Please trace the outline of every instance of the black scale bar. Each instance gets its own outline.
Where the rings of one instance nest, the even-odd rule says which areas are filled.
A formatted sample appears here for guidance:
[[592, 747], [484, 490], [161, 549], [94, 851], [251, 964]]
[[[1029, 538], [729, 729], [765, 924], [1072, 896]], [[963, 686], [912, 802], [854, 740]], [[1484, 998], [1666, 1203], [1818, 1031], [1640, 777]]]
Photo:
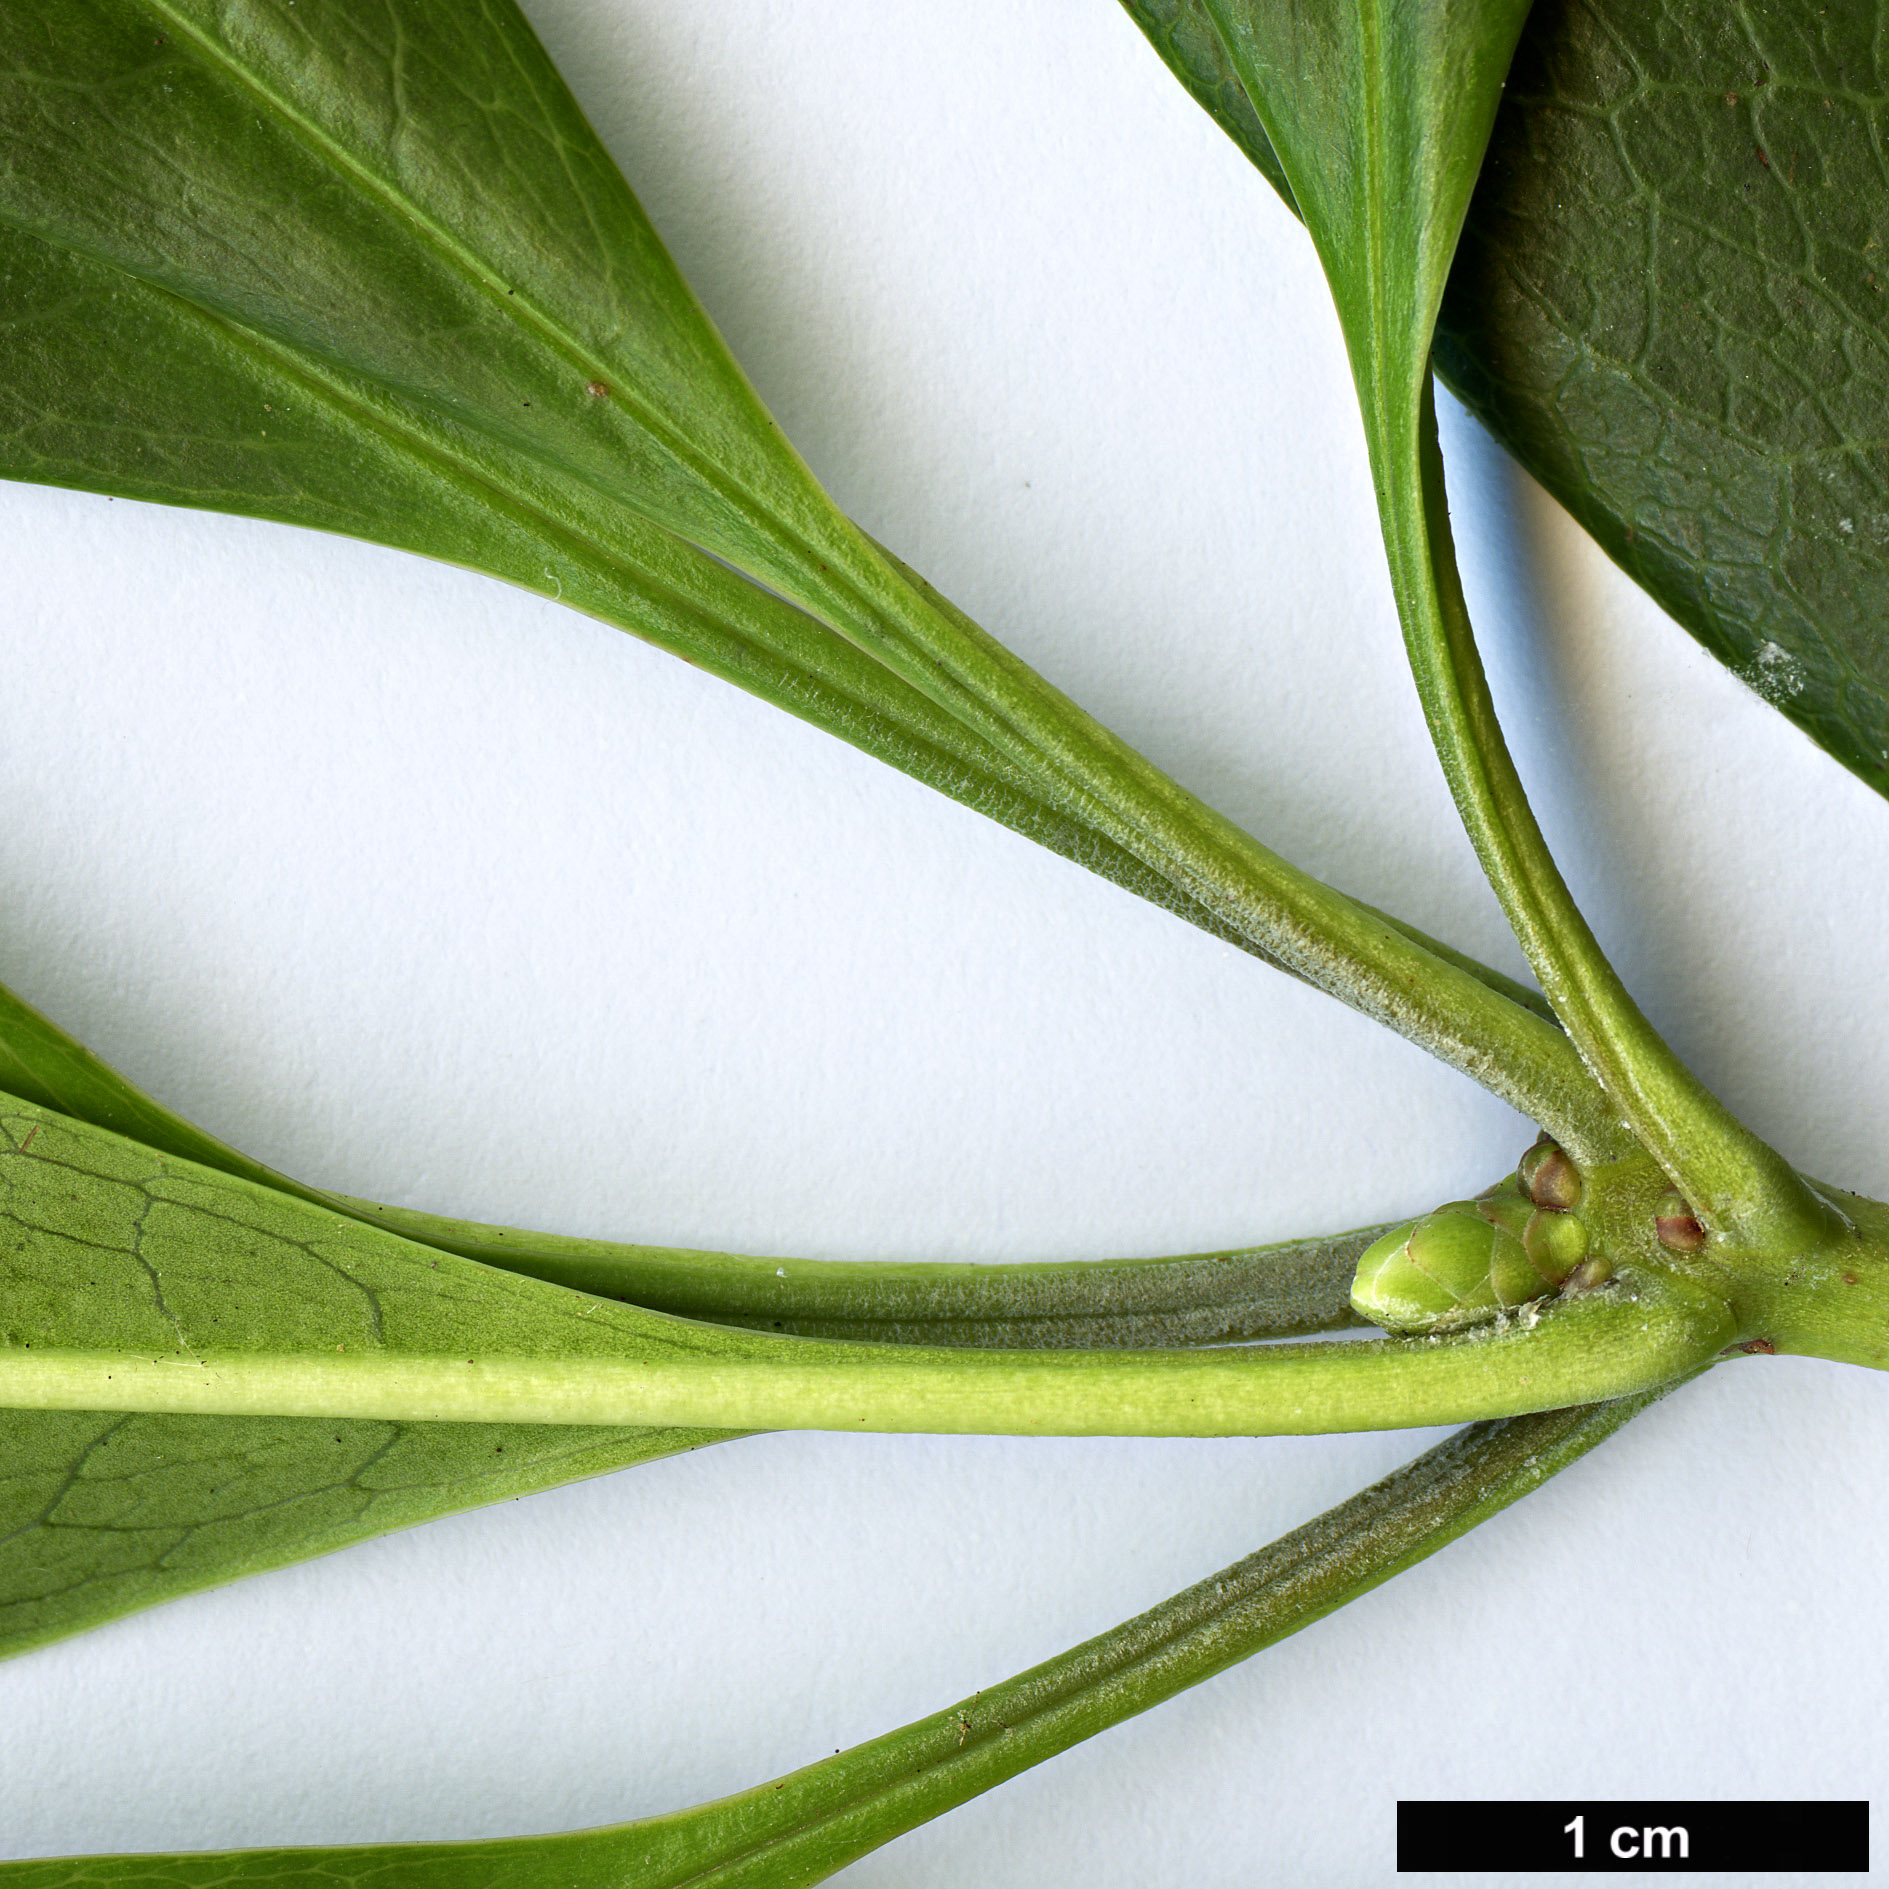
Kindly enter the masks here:
[[1396, 1864], [1400, 1873], [1437, 1871], [1498, 1873], [1595, 1872], [1681, 1873], [1699, 1871], [1831, 1873], [1864, 1872], [1869, 1868], [1869, 1806], [1866, 1801], [1668, 1802], [1399, 1802]]

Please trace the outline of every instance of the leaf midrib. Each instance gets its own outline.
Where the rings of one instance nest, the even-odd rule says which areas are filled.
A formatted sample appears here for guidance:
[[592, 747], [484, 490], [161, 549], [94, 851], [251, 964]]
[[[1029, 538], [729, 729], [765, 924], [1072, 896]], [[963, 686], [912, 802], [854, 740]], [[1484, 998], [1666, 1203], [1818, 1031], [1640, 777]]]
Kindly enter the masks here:
[[[1251, 1604], [1255, 1596], [1238, 1586], [1204, 1613], [1160, 1622], [1125, 1655], [1109, 1660], [1100, 1675], [1083, 1668], [1055, 1676], [1052, 1689], [1009, 1720], [976, 1725], [964, 1722], [979, 1696], [934, 1716], [945, 1732], [954, 1720], [965, 1727], [960, 1746], [941, 1755], [927, 1755], [895, 1777], [859, 1782], [819, 1809], [811, 1808], [788, 1826], [771, 1832], [687, 1875], [671, 1878], [665, 1889], [687, 1889], [714, 1882], [722, 1873], [819, 1834], [853, 1816], [959, 1768], [975, 1768], [988, 1748], [1080, 1708], [1098, 1686], [1127, 1685], [1179, 1644], [1216, 1624], [1221, 1618]], [[633, 1824], [607, 1834], [627, 1838], [645, 1826]], [[912, 1727], [886, 1735], [890, 1740], [920, 1729]], [[1014, 1687], [1028, 1682], [1028, 1673], [1006, 1683]], [[1302, 1552], [1294, 1560], [1294, 1568], [1308, 1557]], [[1202, 1581], [1191, 1591], [1200, 1592], [1210, 1584]]]
[[1381, 427], [1389, 417], [1389, 367], [1392, 357], [1388, 299], [1382, 292], [1389, 264], [1384, 207], [1385, 147], [1381, 21], [1375, 0], [1361, 0], [1358, 10], [1359, 25], [1365, 183], [1363, 211], [1363, 228], [1366, 266], [1362, 286], [1369, 304], [1369, 320], [1374, 347], [1369, 368], [1377, 414], [1366, 417]]

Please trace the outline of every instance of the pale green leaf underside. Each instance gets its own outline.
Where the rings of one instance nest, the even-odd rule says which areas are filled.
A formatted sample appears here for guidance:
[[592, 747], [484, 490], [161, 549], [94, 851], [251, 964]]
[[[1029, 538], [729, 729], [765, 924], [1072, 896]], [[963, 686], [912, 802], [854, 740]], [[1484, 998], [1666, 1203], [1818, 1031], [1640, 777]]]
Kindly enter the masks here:
[[1262, 1246], [1174, 1256], [986, 1265], [814, 1260], [651, 1246], [550, 1234], [436, 1215], [309, 1188], [262, 1165], [163, 1107], [10, 991], [0, 985], [0, 1090], [142, 1144], [462, 1257], [680, 1317], [801, 1335], [918, 1344], [1040, 1347], [1170, 1345], [1307, 1334], [1358, 1324], [1348, 1293], [1355, 1257], [1385, 1229], [1374, 1227]]
[[1415, 1425], [1511, 1414], [1645, 1389], [1703, 1361], [1732, 1337], [1730, 1309], [1709, 1292], [1640, 1275], [1548, 1310], [1533, 1328], [1440, 1345], [1391, 1341], [1122, 1351], [954, 1349], [806, 1339], [684, 1321], [436, 1251], [310, 1203], [168, 1156], [21, 1101], [0, 1105], [0, 1404], [23, 1408], [742, 1429], [782, 1427], [947, 1433], [1247, 1435]]
[[722, 1434], [700, 1430], [539, 1426], [0, 1409], [0, 1659], [188, 1593], [326, 1553], [395, 1529], [700, 1446]]
[[[727, 1432], [686, 1428], [567, 1426], [0, 1408], [0, 1658], [152, 1604], [454, 1511], [714, 1442]], [[235, 1343], [265, 1335], [329, 1348], [368, 1336], [380, 1318], [374, 1297], [350, 1281], [347, 1256], [317, 1243], [324, 1224], [347, 1226], [317, 1209], [225, 1182], [212, 1197], [186, 1179], [166, 1197], [163, 1159], [135, 1145], [36, 1110], [10, 1118], [0, 1169], [0, 1357], [55, 1330], [78, 1342], [174, 1348], [201, 1327], [225, 1328]], [[504, 1294], [482, 1289], [486, 1269], [448, 1258], [474, 1308]], [[527, 1326], [555, 1334], [541, 1302], [570, 1296], [531, 1286], [542, 1298]]]
[[817, 1882], [881, 1844], [1308, 1625], [1425, 1557], [1537, 1487], [1644, 1409], [1656, 1394], [1481, 1426], [1458, 1434], [1341, 1506], [1122, 1626], [947, 1710], [761, 1787], [686, 1811], [602, 1829], [553, 1836], [455, 1844], [398, 1844], [166, 1857], [81, 1858], [0, 1864], [3, 1889], [127, 1889], [139, 1883], [189, 1889], [272, 1883], [284, 1889], [563, 1889], [606, 1882], [616, 1889], [788, 1889]]
[[[139, 1608], [457, 1510], [661, 1456], [714, 1438], [702, 1431], [0, 1409], [0, 1658]], [[1352, 1262], [1373, 1231], [1249, 1252], [1095, 1267], [878, 1267], [671, 1251], [524, 1233], [357, 1203], [338, 1203], [422, 1242], [606, 1296], [655, 1301], [678, 1314], [842, 1337], [874, 1336], [889, 1342], [1051, 1344], [1169, 1343], [1316, 1330], [1356, 1321], [1347, 1301]], [[167, 1151], [320, 1205], [324, 1197], [274, 1175], [163, 1109], [9, 993], [0, 989], [0, 1069], [14, 1092]]]

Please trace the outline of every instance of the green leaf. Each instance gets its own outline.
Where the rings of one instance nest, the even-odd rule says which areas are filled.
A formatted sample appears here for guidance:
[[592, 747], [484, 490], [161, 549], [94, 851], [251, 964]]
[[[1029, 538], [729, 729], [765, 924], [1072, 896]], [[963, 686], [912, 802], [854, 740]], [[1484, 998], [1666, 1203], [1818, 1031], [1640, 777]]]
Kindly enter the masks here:
[[406, 4], [377, 12], [216, 5], [215, 0], [64, 0], [55, 8], [11, 12], [3, 26], [7, 222], [276, 343], [297, 360], [366, 379], [448, 425], [465, 426], [564, 472], [748, 568], [787, 563], [830, 510], [752, 395], [524, 21], [511, 5]]
[[1306, 1334], [1357, 1324], [1349, 1290], [1357, 1256], [1385, 1230], [1377, 1227], [1259, 1247], [1144, 1259], [992, 1264], [819, 1261], [648, 1246], [554, 1235], [445, 1217], [309, 1188], [250, 1159], [162, 1106], [5, 987], [0, 985], [0, 1091], [192, 1162], [335, 1211], [440, 1251], [681, 1317], [809, 1336], [942, 1345], [1040, 1347], [1172, 1345]]
[[339, 532], [483, 570], [620, 626], [848, 741], [955, 799], [1224, 937], [1246, 943], [1132, 854], [1054, 805], [965, 726], [831, 630], [624, 507], [601, 501], [557, 469], [491, 445], [364, 380], [329, 371], [172, 294], [73, 252], [0, 224], [0, 268], [9, 292], [0, 320], [10, 371], [0, 382], [0, 470], [9, 476], [226, 511]]
[[440, 1253], [308, 1202], [178, 1159], [28, 1104], [0, 1098], [0, 1405], [20, 1408], [437, 1421], [1068, 1435], [1255, 1435], [1398, 1427], [1507, 1415], [1652, 1387], [1704, 1362], [1738, 1335], [1731, 1308], [1712, 1291], [1651, 1275], [1553, 1307], [1529, 1328], [1442, 1346], [1391, 1341], [1143, 1351], [958, 1350], [797, 1338], [685, 1321]]
[[[1456, 576], [1430, 394], [1430, 349], [1436, 313], [1528, 0], [1446, 0], [1415, 8], [1377, 0], [1203, 0], [1205, 14], [1254, 109], [1320, 258], [1343, 330], [1361, 409], [1392, 584], [1418, 694], [1463, 824], [1544, 991], [1631, 1130], [1665, 1160], [1672, 1115], [1708, 1119], [1729, 1139], [1736, 1128], [1651, 1030], [1605, 960], [1550, 857], [1500, 733]], [[1559, 1137], [1583, 1162], [1617, 1158], [1626, 1151], [1612, 1119]], [[1208, 79], [1198, 57], [1181, 63], [1198, 93]], [[1661, 1080], [1635, 1081], [1646, 1064]]]
[[0, 1409], [0, 1659], [135, 1611], [444, 1515], [702, 1446], [727, 1433], [697, 1430], [184, 1415]]
[[1878, 170], [1889, 114], [1877, 5], [1677, 10], [1616, 0], [1541, 0], [1526, 35], [1443, 312], [1438, 360], [1469, 405], [1622, 566], [1717, 657], [1876, 791], [1889, 792], [1889, 528], [1882, 492], [1889, 451], [1889, 208]]
[[[614, 1427], [0, 1409], [0, 1657], [143, 1607], [444, 1514], [720, 1440], [727, 1432], [688, 1428]], [[384, 1272], [364, 1283], [349, 1254], [321, 1243], [321, 1232], [350, 1225], [317, 1208], [181, 1163], [169, 1171], [153, 1151], [39, 1109], [13, 1116], [10, 1145], [25, 1155], [0, 1162], [5, 1258], [0, 1264], [0, 1359], [20, 1355], [53, 1327], [81, 1341], [177, 1346], [197, 1326], [278, 1338], [328, 1350], [385, 1336]], [[518, 1280], [536, 1298], [519, 1326], [500, 1273], [411, 1247], [404, 1270], [425, 1328], [465, 1330], [468, 1306], [489, 1314], [488, 1335], [555, 1343], [562, 1320], [542, 1306], [570, 1295]], [[363, 1233], [392, 1249], [407, 1243]]]
[[[15, 295], [15, 390], [0, 430], [0, 472], [313, 522], [479, 565], [668, 643], [1194, 916], [1402, 1031], [1571, 1139], [1602, 1104], [1568, 1044], [1473, 973], [1288, 865], [1165, 778], [874, 545], [832, 506], [759, 407], [514, 6], [411, 0], [375, 17], [185, 0], [63, 0], [53, 10], [0, 16], [0, 212]], [[787, 614], [686, 545], [733, 564], [808, 611]]]
[[1385, 1229], [1377, 1227], [1244, 1249], [1144, 1258], [1002, 1263], [826, 1261], [615, 1244], [456, 1220], [336, 1196], [333, 1204], [411, 1240], [571, 1288], [686, 1318], [761, 1331], [897, 1345], [1032, 1349], [1155, 1348], [1318, 1333], [1365, 1323], [1351, 1308], [1350, 1289], [1358, 1257]]
[[[703, 1430], [445, 1423], [294, 1417], [227, 1417], [0, 1408], [0, 1659], [178, 1596], [325, 1553], [394, 1529], [718, 1441], [724, 1433]], [[268, 1188], [318, 1199], [166, 1111], [5, 989], [0, 989], [0, 1073], [33, 1099]], [[0, 1329], [17, 1304], [0, 1292]]]
[[[1538, 0], [1527, 20], [1438, 316], [1434, 361], [1443, 380], [1636, 581], [1723, 663], [1879, 793], [1889, 785], [1889, 520], [1880, 501], [1885, 446], [1880, 417], [1889, 394], [1889, 224], [1880, 193], [1847, 187], [1870, 172], [1889, 123], [1889, 95], [1874, 57], [1875, 10], [1796, 7], [1684, 14], [1620, 0]], [[1233, 69], [1203, 0], [1124, 0], [1170, 68], [1296, 209], [1251, 103], [1228, 87]]]
[[1263, 125], [1250, 100], [1205, 0], [1122, 0], [1126, 10], [1182, 84], [1280, 194], [1289, 209], [1298, 214], [1296, 200]]
[[1432, 0], [1421, 7], [1366, 0], [1204, 0], [1204, 9], [1255, 112], [1318, 251], [1343, 325], [1369, 428], [1412, 416], [1425, 380], [1435, 314], [1529, 0]]
[[1269, 1546], [1104, 1635], [935, 1715], [756, 1789], [679, 1813], [565, 1835], [457, 1844], [400, 1844], [159, 1857], [80, 1858], [0, 1864], [3, 1889], [63, 1889], [154, 1881], [184, 1889], [251, 1882], [412, 1889], [563, 1889], [574, 1882], [619, 1884], [620, 1889], [680, 1889], [681, 1885], [779, 1889], [815, 1883], [898, 1835], [1294, 1633], [1423, 1559], [1526, 1494], [1619, 1429], [1663, 1392], [1476, 1427], [1455, 1435], [1381, 1482]]
[[[10, 299], [0, 318], [13, 372], [0, 383], [0, 474], [327, 529], [481, 569], [618, 625], [828, 731], [974, 809], [1272, 964], [1279, 960], [1077, 813], [1073, 814], [964, 725], [836, 633], [667, 532], [585, 491], [553, 468], [501, 453], [362, 382], [319, 372], [185, 301], [56, 246], [0, 226], [0, 262]], [[1380, 913], [1384, 922], [1523, 1007], [1548, 1014], [1540, 995]]]
[[[471, 41], [462, 9], [409, 7], [385, 44], [366, 44], [358, 20], [303, 39], [292, 16], [69, 0], [70, 19], [0, 19], [0, 121], [11, 129], [0, 211], [9, 371], [0, 391], [0, 472], [334, 530], [485, 570], [644, 635], [1226, 937], [1228, 929], [1137, 858], [1059, 806], [962, 723], [838, 634], [696, 550], [686, 534], [792, 590], [791, 576], [755, 534], [775, 510], [808, 509], [851, 546], [859, 535], [832, 509], [760, 409], [514, 7], [494, 5]], [[466, 64], [480, 60], [481, 110], [468, 105]], [[176, 202], [169, 168], [182, 161], [195, 188]]]
[[[1738, 1121], [1675, 1055], [1626, 991], [1571, 896], [1538, 826], [1496, 718], [1455, 567], [1431, 393], [1430, 352], [1437, 310], [1529, 0], [1455, 0], [1414, 8], [1376, 0], [1202, 0], [1230, 62], [1252, 102], [1322, 261], [1346, 339], [1364, 420], [1392, 584], [1425, 717], [1465, 827], [1542, 988], [1631, 1131], [1714, 1227], [1762, 1247], [1800, 1246], [1830, 1231], [1830, 1211], [1779, 1156]], [[1606, 1158], [1615, 1150], [1582, 1134], [1580, 1159]]]
[[[1392, 584], [1414, 677], [1436, 748], [1470, 839], [1546, 994], [1633, 1131], [1645, 1132], [1626, 1074], [1651, 1057], [1681, 1085], [1686, 1076], [1631, 1003], [1578, 912], [1542, 839], [1500, 732], [1456, 576], [1430, 396], [1430, 351], [1435, 315], [1528, 0], [1455, 0], [1408, 8], [1377, 0], [1203, 0], [1205, 14], [1252, 105], [1320, 257], [1343, 331], [1361, 409]], [[1583, 1161], [1612, 1159], [1625, 1151], [1611, 1122], [1569, 1144]], [[1198, 53], [1181, 63], [1198, 94], [1211, 80]]]
[[[0, 1658], [190, 1592], [313, 1556], [434, 1517], [702, 1445], [722, 1433], [691, 1430], [0, 1409]], [[15, 1093], [213, 1169], [389, 1228], [426, 1245], [605, 1296], [636, 1300], [676, 1314], [826, 1336], [937, 1344], [1081, 1345], [1200, 1342], [1321, 1330], [1358, 1322], [1348, 1300], [1354, 1258], [1377, 1230], [1244, 1252], [1089, 1266], [890, 1266], [744, 1258], [528, 1234], [326, 1196], [272, 1173], [164, 1109], [5, 989], [0, 987], [0, 1070]]]

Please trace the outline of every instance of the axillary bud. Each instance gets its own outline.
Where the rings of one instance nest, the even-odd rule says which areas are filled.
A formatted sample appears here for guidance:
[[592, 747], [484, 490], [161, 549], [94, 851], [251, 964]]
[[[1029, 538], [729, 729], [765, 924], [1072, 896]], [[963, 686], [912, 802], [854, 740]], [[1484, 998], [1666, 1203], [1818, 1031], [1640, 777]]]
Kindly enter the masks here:
[[1389, 1330], [1412, 1334], [1448, 1331], [1492, 1320], [1555, 1291], [1586, 1255], [1587, 1233], [1581, 1221], [1565, 1213], [1539, 1210], [1517, 1194], [1449, 1203], [1383, 1235], [1360, 1256], [1350, 1299], [1358, 1313]]
[[1522, 1190], [1536, 1207], [1566, 1211], [1579, 1205], [1584, 1189], [1582, 1177], [1571, 1157], [1552, 1139], [1544, 1136], [1522, 1157], [1517, 1177]]

